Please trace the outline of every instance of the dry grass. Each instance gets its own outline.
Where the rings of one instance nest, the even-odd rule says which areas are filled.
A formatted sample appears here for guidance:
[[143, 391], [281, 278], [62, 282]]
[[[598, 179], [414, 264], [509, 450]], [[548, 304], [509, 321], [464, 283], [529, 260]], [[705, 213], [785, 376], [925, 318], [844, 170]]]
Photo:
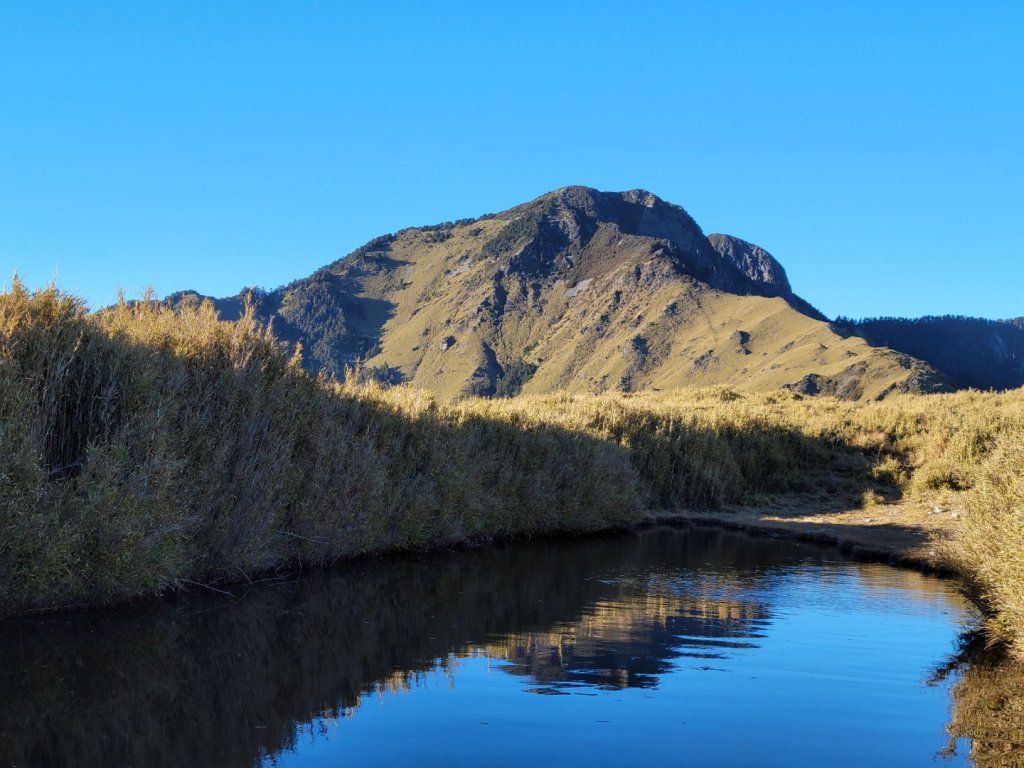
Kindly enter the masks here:
[[1012, 432], [1002, 436], [985, 462], [968, 498], [967, 512], [957, 537], [949, 548], [950, 556], [962, 572], [970, 576], [977, 597], [990, 613], [988, 625], [993, 634], [1010, 642], [1017, 656], [1024, 655], [1024, 432]]
[[1021, 472], [1024, 460], [1024, 392], [889, 397], [881, 402], [854, 403], [782, 393], [748, 394], [722, 388], [625, 395], [543, 395], [443, 404], [417, 389], [346, 385], [308, 376], [249, 312], [237, 323], [222, 323], [205, 303], [173, 312], [148, 299], [90, 315], [77, 300], [53, 288], [33, 293], [16, 283], [0, 302], [0, 612], [117, 600], [194, 581], [233, 579], [292, 562], [323, 562], [367, 552], [485, 540], [499, 536], [589, 531], [639, 522], [649, 510], [708, 507], [799, 497], [806, 504], [868, 506], [872, 518], [887, 519], [893, 502], [966, 506], [961, 536], [951, 550], [961, 568], [976, 579], [979, 594], [998, 614], [992, 628], [1013, 639], [1024, 624]]
[[193, 581], [235, 579], [289, 562], [329, 562], [342, 557], [388, 549], [480, 540], [502, 535], [585, 531], [628, 524], [638, 519], [642, 505], [628, 453], [608, 443], [537, 421], [513, 423], [438, 405], [411, 392], [390, 399], [373, 390], [357, 393], [308, 376], [250, 316], [236, 323], [220, 323], [208, 305], [175, 314], [152, 302], [127, 304], [90, 316], [77, 301], [53, 289], [30, 293], [18, 284], [0, 299], [0, 591], [3, 612], [117, 600]]

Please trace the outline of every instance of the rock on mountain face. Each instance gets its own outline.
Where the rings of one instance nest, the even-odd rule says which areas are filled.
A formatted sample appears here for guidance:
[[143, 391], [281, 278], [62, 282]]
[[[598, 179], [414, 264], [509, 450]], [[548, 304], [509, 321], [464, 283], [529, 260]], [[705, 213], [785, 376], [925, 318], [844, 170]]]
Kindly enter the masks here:
[[[641, 189], [609, 194], [585, 187], [565, 187], [504, 212], [475, 219], [409, 229], [371, 241], [348, 256], [273, 292], [251, 294], [259, 318], [270, 321], [281, 338], [302, 344], [307, 367], [338, 375], [357, 362], [369, 373], [390, 382], [405, 381], [447, 397], [525, 392], [666, 389], [682, 386], [722, 384], [750, 390], [801, 389], [801, 382], [813, 375], [803, 392], [826, 391], [852, 398], [881, 396], [892, 391], [942, 389], [945, 381], [932, 368], [908, 356], [871, 346], [858, 336], [837, 334], [817, 311], [793, 293], [781, 265], [762, 248], [724, 234], [709, 240], [685, 210]], [[239, 297], [214, 300], [223, 317], [237, 317], [244, 301]], [[172, 302], [196, 300], [195, 293], [170, 296]]]
[[594, 237], [614, 229], [620, 234], [642, 238], [657, 244], [661, 256], [673, 262], [680, 271], [699, 279], [711, 287], [736, 293], [775, 294], [761, 278], [746, 273], [740, 264], [722, 255], [703, 234], [696, 222], [679, 206], [666, 202], [645, 190], [632, 190], [621, 193], [604, 193], [585, 187], [566, 187], [493, 217], [508, 221], [510, 226], [484, 245], [484, 254], [492, 256], [510, 254], [515, 245], [522, 247], [507, 264], [511, 270], [537, 276], [548, 275], [560, 270], [570, 272], [583, 252], [592, 258]]
[[708, 240], [722, 258], [736, 267], [750, 280], [757, 284], [764, 286], [764, 295], [791, 296], [792, 290], [784, 269], [772, 255], [762, 248], [739, 238], [723, 234], [709, 234]]

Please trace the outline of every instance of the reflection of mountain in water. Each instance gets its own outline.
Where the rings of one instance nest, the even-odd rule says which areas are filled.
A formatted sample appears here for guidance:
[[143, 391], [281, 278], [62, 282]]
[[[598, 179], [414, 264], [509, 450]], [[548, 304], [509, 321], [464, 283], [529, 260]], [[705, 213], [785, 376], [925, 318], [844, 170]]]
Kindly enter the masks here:
[[418, 674], [458, 663], [458, 656], [482, 652], [508, 661], [507, 670], [544, 685], [649, 686], [679, 657], [702, 659], [753, 647], [772, 613], [770, 581], [779, 568], [822, 561], [823, 551], [793, 543], [715, 531], [653, 529], [638, 533], [572, 542], [515, 545], [412, 559], [357, 563], [339, 573], [242, 589], [233, 598], [208, 594], [74, 616], [0, 623], [0, 755], [11, 765], [249, 766], [294, 744], [297, 725], [334, 719], [357, 706], [365, 692], [414, 686]]
[[626, 593], [615, 599], [601, 599], [577, 622], [561, 625], [551, 632], [509, 636], [506, 640], [487, 646], [488, 656], [508, 659], [507, 671], [532, 678], [547, 685], [584, 685], [604, 688], [651, 687], [657, 684], [659, 675], [669, 672], [672, 660], [682, 657], [697, 659], [718, 659], [735, 650], [754, 648], [759, 627], [768, 621], [768, 609], [760, 604], [686, 596]]

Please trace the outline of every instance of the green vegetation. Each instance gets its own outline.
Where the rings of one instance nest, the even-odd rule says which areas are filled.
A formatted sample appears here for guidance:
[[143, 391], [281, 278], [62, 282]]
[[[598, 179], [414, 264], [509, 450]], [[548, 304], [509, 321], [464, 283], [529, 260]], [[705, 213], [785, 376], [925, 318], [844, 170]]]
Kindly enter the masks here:
[[347, 325], [345, 309], [342, 302], [343, 297], [338, 286], [341, 281], [329, 271], [321, 270], [295, 286], [285, 294], [278, 315], [297, 331], [296, 337], [304, 340], [304, 357], [313, 365], [331, 375], [341, 375], [344, 370], [343, 363], [352, 356], [361, 341]]
[[480, 253], [481, 258], [491, 259], [500, 258], [512, 253], [515, 249], [525, 241], [536, 237], [544, 220], [544, 212], [535, 208], [513, 218], [493, 237], [485, 242], [482, 247]]
[[31, 293], [18, 283], [0, 301], [0, 613], [113, 601], [194, 582], [234, 580], [284, 565], [320, 562], [385, 550], [483, 541], [497, 537], [592, 531], [639, 522], [649, 510], [721, 506], [786, 494], [814, 505], [823, 501], [872, 504], [910, 498], [967, 510], [949, 556], [975, 583], [979, 598], [993, 610], [992, 631], [1020, 644], [1024, 624], [1024, 513], [1024, 391], [893, 397], [861, 404], [784, 392], [752, 394], [719, 388], [625, 395], [551, 394], [439, 404], [431, 394], [411, 388], [337, 382], [309, 375], [247, 308], [238, 322], [220, 322], [210, 302], [172, 309], [150, 299], [88, 314], [77, 300], [53, 288]]
[[537, 370], [537, 365], [521, 360], [512, 362], [505, 366], [501, 375], [497, 380], [494, 393], [494, 397], [513, 397], [519, 394], [524, 386]]
[[836, 319], [834, 326], [842, 334], [856, 334], [872, 344], [897, 349], [929, 364], [944, 373], [956, 386], [983, 389], [1006, 389], [1020, 386], [1024, 375], [1024, 328], [1012, 321], [998, 321], [969, 317], [947, 315], [943, 316], [929, 316], [913, 319], [887, 317], [856, 320], [841, 317]]

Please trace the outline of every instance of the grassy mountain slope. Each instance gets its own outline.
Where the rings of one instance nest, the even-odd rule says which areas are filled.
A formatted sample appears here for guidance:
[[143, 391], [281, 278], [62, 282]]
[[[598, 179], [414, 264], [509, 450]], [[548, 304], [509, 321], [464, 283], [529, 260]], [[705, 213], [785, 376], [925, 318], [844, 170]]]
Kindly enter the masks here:
[[[722, 384], [760, 392], [787, 387], [808, 394], [823, 392], [849, 398], [875, 398], [894, 391], [931, 391], [945, 387], [943, 378], [925, 364], [857, 338], [838, 335], [811, 306], [792, 293], [783, 268], [762, 248], [719, 234], [709, 240], [684, 210], [641, 190], [609, 194], [582, 187], [566, 187], [499, 214], [432, 227], [412, 228], [374, 240], [349, 256], [272, 293], [252, 295], [258, 318], [273, 321], [276, 334], [287, 341], [302, 342], [308, 367], [338, 375], [359, 360], [373, 376], [392, 382], [405, 381], [447, 397], [518, 393], [628, 391]], [[215, 302], [223, 318], [234, 319], [244, 304], [238, 297]], [[189, 294], [176, 294], [173, 301], [189, 301]]]

